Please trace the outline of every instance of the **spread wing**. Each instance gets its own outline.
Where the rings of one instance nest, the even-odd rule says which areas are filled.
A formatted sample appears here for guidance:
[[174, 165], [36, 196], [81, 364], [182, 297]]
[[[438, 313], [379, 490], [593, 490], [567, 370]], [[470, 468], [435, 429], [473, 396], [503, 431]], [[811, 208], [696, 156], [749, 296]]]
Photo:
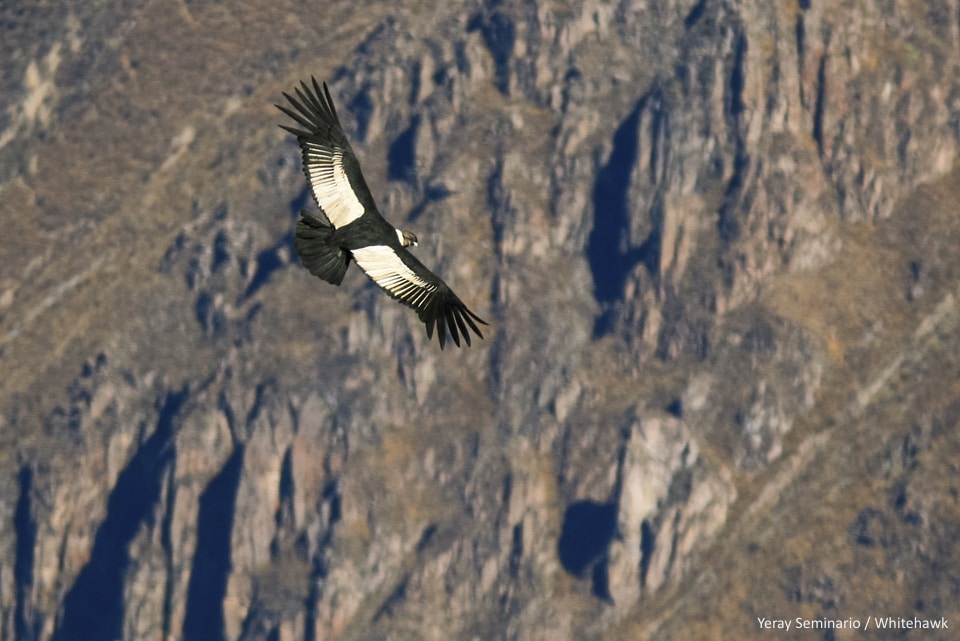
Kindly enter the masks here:
[[477, 324], [488, 324], [470, 310], [443, 281], [429, 270], [409, 252], [402, 248], [383, 245], [374, 245], [350, 251], [358, 266], [379, 286], [395, 299], [416, 311], [420, 320], [425, 323], [428, 338], [432, 338], [435, 326], [442, 350], [448, 329], [455, 345], [460, 348], [460, 335], [462, 335], [467, 345], [471, 344], [470, 330], [483, 339]]
[[295, 135], [301, 148], [304, 171], [316, 202], [336, 228], [342, 227], [362, 216], [368, 209], [375, 214], [372, 198], [362, 175], [358, 161], [351, 148], [342, 129], [326, 84], [321, 87], [312, 77], [312, 88], [304, 82], [296, 90], [296, 99], [284, 92], [284, 96], [296, 111], [280, 105], [275, 106], [297, 122], [303, 129], [280, 125]]

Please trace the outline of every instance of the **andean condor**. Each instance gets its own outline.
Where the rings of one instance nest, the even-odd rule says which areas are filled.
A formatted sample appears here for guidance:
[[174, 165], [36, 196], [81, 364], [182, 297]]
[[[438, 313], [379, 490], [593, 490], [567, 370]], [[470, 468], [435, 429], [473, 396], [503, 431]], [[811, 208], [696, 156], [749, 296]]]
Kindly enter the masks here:
[[303, 129], [280, 125], [284, 129], [295, 135], [302, 150], [303, 169], [320, 210], [319, 216], [302, 209], [296, 226], [295, 247], [302, 263], [311, 273], [332, 284], [340, 286], [351, 259], [379, 286], [395, 299], [414, 309], [425, 324], [428, 340], [436, 327], [440, 348], [444, 347], [447, 330], [458, 348], [461, 334], [469, 347], [471, 339], [468, 328], [483, 338], [477, 324], [488, 324], [467, 308], [454, 292], [405, 248], [418, 245], [416, 236], [411, 232], [395, 228], [382, 217], [364, 180], [358, 161], [343, 132], [326, 84], [321, 88], [313, 77], [312, 88], [304, 82], [296, 89], [296, 98], [284, 92], [284, 96], [297, 111], [276, 104], [281, 111], [296, 121]]

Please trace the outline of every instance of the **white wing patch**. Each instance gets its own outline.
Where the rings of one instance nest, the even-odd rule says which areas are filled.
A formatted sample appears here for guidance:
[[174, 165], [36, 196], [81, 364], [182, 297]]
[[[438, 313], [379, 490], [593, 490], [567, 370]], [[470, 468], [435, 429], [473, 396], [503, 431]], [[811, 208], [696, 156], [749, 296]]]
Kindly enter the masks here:
[[438, 289], [437, 285], [421, 278], [406, 265], [402, 261], [390, 247], [382, 245], [374, 245], [350, 251], [358, 265], [371, 279], [388, 292], [415, 308], [419, 308]]
[[357, 198], [351, 186], [342, 164], [342, 150], [318, 145], [305, 140], [304, 145], [304, 160], [307, 165], [313, 192], [318, 203], [334, 226], [340, 228], [359, 218], [364, 212], [364, 208]]

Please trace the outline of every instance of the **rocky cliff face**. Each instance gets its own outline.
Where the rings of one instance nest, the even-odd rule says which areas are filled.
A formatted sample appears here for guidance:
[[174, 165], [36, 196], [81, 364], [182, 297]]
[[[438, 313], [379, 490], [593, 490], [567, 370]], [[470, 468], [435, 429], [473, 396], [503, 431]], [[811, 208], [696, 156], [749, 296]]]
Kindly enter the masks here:
[[[0, 637], [19, 640], [200, 639], [583, 639], [769, 638], [756, 617], [826, 619], [874, 616], [947, 617], [958, 626], [958, 345], [960, 77], [960, 9], [956, 1], [831, 3], [758, 1], [369, 3], [251, 2], [228, 8], [205, 2], [117, 0], [73, 7], [50, 4], [0, 9], [0, 401]], [[487, 339], [469, 350], [439, 352], [412, 314], [378, 293], [355, 269], [338, 290], [301, 270], [291, 247], [294, 215], [308, 201], [295, 142], [277, 127], [279, 93], [311, 75], [326, 79], [386, 217], [420, 235], [419, 252], [491, 326]]]

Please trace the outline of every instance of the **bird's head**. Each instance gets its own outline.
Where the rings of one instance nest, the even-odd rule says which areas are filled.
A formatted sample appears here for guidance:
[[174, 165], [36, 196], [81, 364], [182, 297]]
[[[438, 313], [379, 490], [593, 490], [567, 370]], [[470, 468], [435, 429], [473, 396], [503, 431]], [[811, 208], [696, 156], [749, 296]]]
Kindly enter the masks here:
[[404, 247], [413, 246], [418, 246], [418, 240], [415, 234], [409, 231], [405, 230], [396, 229], [396, 230], [400, 244]]

